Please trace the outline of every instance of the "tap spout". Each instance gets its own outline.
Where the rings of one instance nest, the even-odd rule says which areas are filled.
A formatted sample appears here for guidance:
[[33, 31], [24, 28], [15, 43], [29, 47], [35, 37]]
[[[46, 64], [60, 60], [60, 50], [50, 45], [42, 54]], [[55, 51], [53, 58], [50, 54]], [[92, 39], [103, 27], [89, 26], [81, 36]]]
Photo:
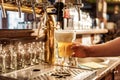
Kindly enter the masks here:
[[19, 16], [21, 19], [21, 11], [22, 13], [21, 8], [22, 3], [21, 5], [21, 0], [16, 0], [16, 3], [18, 7]]
[[34, 21], [36, 21], [36, 17], [35, 6], [35, 1], [33, 0], [31, 2], [32, 6], [33, 14]]
[[3, 8], [4, 4], [4, 0], [1, 0], [1, 4], [0, 7], [1, 5], [2, 14], [2, 18], [6, 18], [6, 12], [4, 6]]
[[78, 14], [79, 22], [80, 20], [80, 9], [82, 2], [81, 0], [76, 0], [76, 2]]

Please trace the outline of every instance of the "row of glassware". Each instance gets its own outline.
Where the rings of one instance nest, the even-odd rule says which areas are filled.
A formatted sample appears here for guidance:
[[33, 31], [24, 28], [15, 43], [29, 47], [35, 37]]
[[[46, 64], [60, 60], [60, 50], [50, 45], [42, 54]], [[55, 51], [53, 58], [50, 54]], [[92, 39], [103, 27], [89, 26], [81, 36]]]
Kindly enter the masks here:
[[10, 42], [10, 44], [0, 44], [0, 69], [1, 73], [11, 72], [9, 71], [11, 71], [20, 69], [28, 67], [34, 65], [41, 63], [44, 59], [44, 55], [43, 54], [45, 49], [44, 48], [44, 44], [45, 46], [44, 42], [38, 42], [24, 43], [20, 41], [16, 41], [18, 42]]

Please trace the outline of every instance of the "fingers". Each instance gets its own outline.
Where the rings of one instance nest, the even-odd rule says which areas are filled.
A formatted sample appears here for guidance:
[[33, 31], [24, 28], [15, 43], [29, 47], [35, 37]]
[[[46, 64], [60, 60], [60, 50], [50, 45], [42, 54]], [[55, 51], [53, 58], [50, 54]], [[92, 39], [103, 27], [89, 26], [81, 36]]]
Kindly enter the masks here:
[[74, 55], [73, 53], [72, 57], [86, 57], [86, 55], [85, 46], [80, 44], [81, 43], [73, 43], [71, 47], [72, 51], [73, 49]]
[[71, 45], [71, 49], [74, 51], [75, 50], [79, 50], [80, 49], [81, 50], [85, 48], [85, 46], [79, 43], [80, 44], [74, 43]]
[[84, 53], [75, 52], [72, 56], [73, 57], [77, 57], [82, 58], [86, 57], [86, 54]]

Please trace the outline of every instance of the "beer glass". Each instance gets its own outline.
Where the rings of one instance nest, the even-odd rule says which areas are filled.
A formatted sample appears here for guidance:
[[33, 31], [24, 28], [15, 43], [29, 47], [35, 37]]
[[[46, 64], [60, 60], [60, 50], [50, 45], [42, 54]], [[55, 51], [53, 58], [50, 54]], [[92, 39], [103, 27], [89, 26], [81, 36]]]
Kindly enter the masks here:
[[71, 51], [71, 46], [70, 46], [75, 39], [76, 37], [75, 31], [71, 30], [67, 31], [69, 30], [62, 30], [58, 31], [55, 31], [55, 37], [57, 44], [57, 50], [59, 58], [61, 58], [61, 61], [58, 62], [62, 62], [59, 64], [65, 66], [70, 66], [69, 64], [69, 62], [70, 64], [69, 59], [73, 53], [72, 49]]

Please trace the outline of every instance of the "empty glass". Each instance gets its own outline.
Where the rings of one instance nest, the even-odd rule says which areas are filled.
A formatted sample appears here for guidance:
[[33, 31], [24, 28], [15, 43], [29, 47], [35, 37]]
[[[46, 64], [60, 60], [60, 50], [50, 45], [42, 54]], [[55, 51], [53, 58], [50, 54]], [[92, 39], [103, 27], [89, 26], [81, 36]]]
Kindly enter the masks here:
[[2, 71], [2, 73], [5, 73], [6, 71], [6, 49], [2, 47], [4, 46], [1, 44], [0, 45], [0, 53], [2, 65], [1, 63]]
[[16, 71], [17, 67], [17, 50], [16, 46], [12, 44], [12, 41], [9, 46], [10, 54], [10, 60], [11, 58], [10, 62], [11, 60], [10, 67], [11, 69], [15, 69]]
[[24, 47], [22, 42], [19, 42], [18, 45], [18, 51], [20, 55], [20, 63], [22, 68], [23, 68], [27, 67], [25, 65], [25, 52]]
[[33, 59], [32, 60], [34, 64], [38, 63], [37, 60], [37, 47], [36, 42], [32, 42], [31, 45], [31, 51], [33, 55]]

